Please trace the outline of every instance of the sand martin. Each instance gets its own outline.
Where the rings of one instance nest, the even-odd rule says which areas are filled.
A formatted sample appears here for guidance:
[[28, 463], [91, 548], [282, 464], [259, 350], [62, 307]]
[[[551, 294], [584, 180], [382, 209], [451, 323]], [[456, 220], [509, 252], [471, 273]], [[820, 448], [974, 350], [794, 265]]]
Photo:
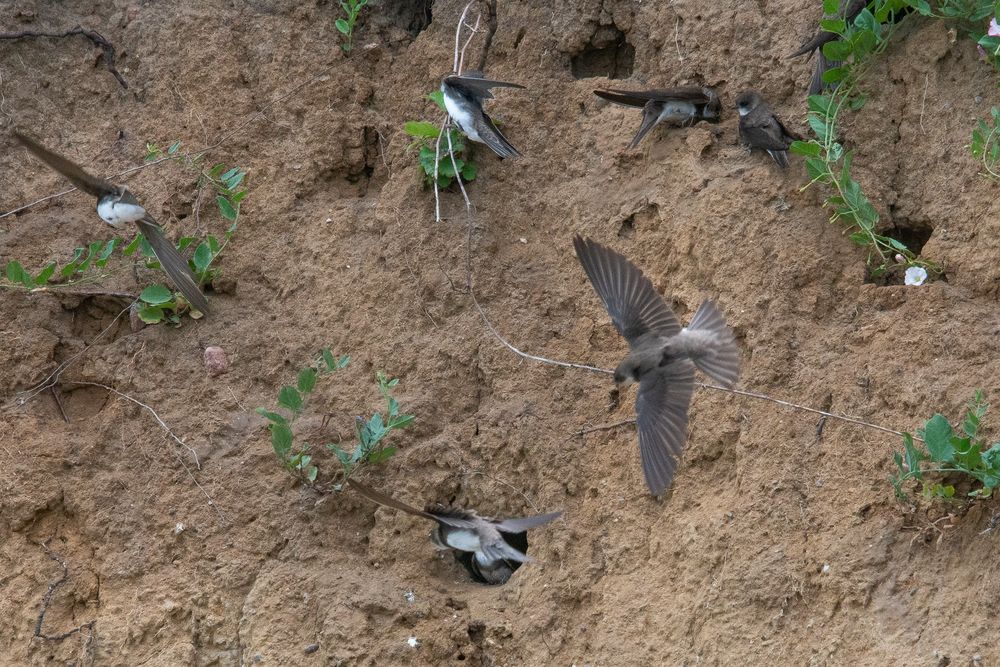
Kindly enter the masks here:
[[739, 117], [739, 131], [741, 139], [751, 147], [761, 148], [767, 151], [782, 170], [788, 166], [787, 149], [794, 140], [804, 140], [801, 135], [787, 129], [764, 101], [760, 94], [752, 90], [748, 90], [741, 93], [736, 101]]
[[97, 198], [97, 213], [104, 221], [118, 230], [128, 223], [135, 223], [148, 241], [163, 269], [189, 304], [204, 314], [209, 312], [208, 303], [187, 263], [172, 242], [166, 238], [161, 228], [125, 186], [117, 186], [93, 176], [71, 161], [49, 150], [31, 138], [15, 130], [14, 136], [42, 161], [69, 180], [80, 190]]
[[734, 384], [739, 374], [740, 356], [733, 333], [712, 301], [703, 302], [687, 327], [681, 327], [674, 313], [641, 270], [618, 253], [595, 242], [576, 235], [574, 241], [577, 257], [611, 317], [614, 326], [629, 344], [630, 352], [614, 371], [614, 381], [620, 385], [639, 383], [636, 406], [639, 447], [645, 479], [650, 492], [655, 496], [661, 495], [670, 485], [686, 440], [688, 411], [694, 387], [694, 372], [696, 367], [727, 388]]
[[523, 518], [499, 520], [479, 516], [474, 510], [448, 507], [441, 505], [431, 505], [422, 511], [388, 496], [352, 479], [347, 484], [373, 502], [434, 521], [437, 525], [431, 534], [431, 540], [439, 550], [453, 550], [457, 560], [464, 565], [474, 580], [486, 584], [504, 584], [521, 564], [533, 560], [526, 554], [527, 546], [526, 531], [542, 525], [562, 516], [562, 511]]
[[[815, 51], [817, 55], [817, 59], [808, 91], [809, 95], [820, 94], [825, 86], [822, 80], [823, 74], [829, 69], [837, 66], [840, 62], [828, 60], [822, 51], [823, 45], [840, 38], [838, 34], [821, 30], [787, 58], [791, 58], [806, 54], [811, 54]], [[844, 18], [849, 25], [867, 5], [867, 0], [841, 0], [840, 6], [842, 10], [846, 7]], [[837, 15], [824, 17], [828, 19], [837, 19]]]
[[485, 79], [480, 72], [467, 72], [463, 75], [451, 75], [444, 78], [441, 85], [445, 106], [450, 117], [467, 136], [473, 141], [485, 144], [503, 159], [521, 155], [503, 135], [485, 112], [482, 105], [484, 100], [494, 98], [489, 89], [496, 87], [507, 87], [524, 89], [522, 85]]
[[712, 88], [688, 86], [661, 90], [637, 91], [629, 91], [609, 89], [592, 91], [598, 96], [616, 104], [643, 109], [643, 118], [637, 133], [628, 146], [629, 150], [636, 147], [644, 136], [656, 125], [662, 122], [677, 126], [692, 125], [698, 121], [720, 122], [721, 105], [717, 94]]

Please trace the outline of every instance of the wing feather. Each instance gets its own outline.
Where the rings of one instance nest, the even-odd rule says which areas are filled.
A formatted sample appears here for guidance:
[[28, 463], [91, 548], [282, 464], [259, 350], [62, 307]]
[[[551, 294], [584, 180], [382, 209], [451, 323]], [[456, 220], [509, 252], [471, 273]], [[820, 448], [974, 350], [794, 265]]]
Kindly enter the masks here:
[[648, 488], [653, 495], [661, 495], [671, 485], [687, 436], [688, 411], [694, 388], [694, 365], [684, 358], [667, 365], [647, 379], [641, 381], [636, 403], [637, 421], [640, 453], [644, 474]]

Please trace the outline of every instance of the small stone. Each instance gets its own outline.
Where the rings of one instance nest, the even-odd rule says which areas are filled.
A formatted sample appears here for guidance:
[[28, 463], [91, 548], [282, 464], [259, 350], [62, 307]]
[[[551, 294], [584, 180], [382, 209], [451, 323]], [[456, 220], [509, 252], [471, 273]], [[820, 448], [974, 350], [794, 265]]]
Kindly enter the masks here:
[[183, 532], [186, 528], [185, 524], [182, 522], [178, 522], [175, 526], [174, 531], [175, 535], [178, 535]]
[[420, 644], [419, 640], [414, 636], [410, 636], [407, 641], [407, 644], [412, 648], [417, 648]]
[[315, 643], [309, 645], [304, 648], [304, 654], [310, 654], [315, 653], [319, 648], [319, 643]]
[[208, 346], [204, 352], [204, 364], [210, 376], [214, 377], [227, 372], [229, 365], [227, 357], [223, 349], [217, 346]]

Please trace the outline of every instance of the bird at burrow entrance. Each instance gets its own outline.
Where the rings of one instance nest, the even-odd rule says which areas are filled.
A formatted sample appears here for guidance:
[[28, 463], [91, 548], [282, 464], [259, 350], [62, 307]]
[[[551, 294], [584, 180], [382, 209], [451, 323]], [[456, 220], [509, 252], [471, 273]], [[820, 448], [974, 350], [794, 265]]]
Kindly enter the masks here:
[[637, 132], [627, 148], [635, 148], [647, 133], [660, 122], [675, 126], [692, 125], [698, 121], [719, 122], [721, 113], [721, 104], [715, 90], [708, 87], [685, 86], [667, 89], [657, 89], [645, 91], [631, 91], [612, 89], [593, 90], [594, 94], [615, 104], [642, 109], [643, 117]]
[[765, 102], [762, 96], [756, 91], [746, 90], [737, 97], [736, 104], [739, 115], [739, 128], [740, 138], [752, 148], [756, 147], [766, 150], [778, 166], [783, 169], [788, 168], [788, 149], [793, 141], [803, 141], [802, 136], [787, 128]]
[[733, 333], [712, 301], [703, 302], [686, 328], [682, 328], [675, 314], [642, 271], [620, 254], [592, 240], [576, 235], [573, 239], [577, 257], [608, 312], [616, 329], [628, 341], [630, 352], [614, 371], [614, 380], [619, 387], [633, 383], [639, 384], [635, 406], [641, 463], [647, 487], [654, 497], [663, 494], [670, 486], [687, 438], [688, 412], [694, 388], [694, 373], [696, 367], [724, 387], [732, 386], [740, 374], [740, 355]]
[[483, 102], [494, 97], [490, 89], [496, 87], [504, 87], [524, 89], [523, 85], [487, 79], [480, 72], [467, 72], [462, 75], [449, 75], [442, 80], [441, 89], [446, 110], [450, 117], [470, 140], [486, 145], [502, 158], [509, 158], [519, 156], [518, 150], [506, 139], [483, 108]]
[[97, 214], [108, 224], [117, 230], [129, 223], [134, 223], [147, 240], [162, 268], [189, 304], [203, 314], [209, 314], [208, 302], [187, 262], [152, 217], [125, 186], [113, 184], [90, 174], [73, 162], [51, 151], [30, 137], [14, 129], [13, 136], [48, 166], [65, 177], [81, 191], [97, 198]]
[[528, 545], [526, 535], [528, 530], [545, 524], [561, 516], [562, 511], [533, 516], [500, 520], [480, 516], [475, 510], [451, 507], [438, 504], [430, 505], [424, 510], [418, 509], [352, 479], [347, 484], [373, 502], [433, 521], [437, 524], [429, 536], [437, 549], [453, 551], [457, 560], [466, 568], [473, 580], [483, 584], [497, 585], [506, 583], [515, 571], [524, 563], [532, 560], [526, 553]]

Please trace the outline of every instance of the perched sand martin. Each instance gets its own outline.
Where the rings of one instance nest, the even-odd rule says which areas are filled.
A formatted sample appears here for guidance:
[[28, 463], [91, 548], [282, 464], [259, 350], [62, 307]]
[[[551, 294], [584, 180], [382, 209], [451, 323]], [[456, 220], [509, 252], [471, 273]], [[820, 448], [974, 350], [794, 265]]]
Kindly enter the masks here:
[[204, 314], [209, 312], [208, 303], [186, 261], [173, 244], [165, 237], [161, 228], [125, 186], [117, 186], [93, 176], [71, 161], [49, 150], [31, 138], [15, 130], [12, 134], [33, 153], [50, 167], [64, 176], [80, 190], [98, 198], [97, 211], [102, 220], [119, 230], [129, 223], [135, 223], [148, 241], [165, 272], [192, 307]]
[[396, 509], [434, 521], [438, 526], [431, 532], [431, 540], [438, 549], [454, 551], [456, 559], [463, 564], [475, 581], [488, 584], [504, 584], [521, 564], [533, 560], [526, 554], [527, 546], [526, 532], [530, 529], [547, 523], [562, 515], [562, 511], [529, 517], [499, 520], [479, 516], [474, 510], [433, 505], [422, 511], [379, 492], [352, 479], [347, 484], [370, 500], [384, 506]]
[[629, 91], [610, 89], [592, 91], [598, 96], [616, 104], [643, 109], [643, 118], [637, 133], [628, 146], [629, 149], [635, 148], [646, 134], [656, 125], [662, 122], [677, 126], [693, 125], [697, 121], [719, 122], [721, 107], [717, 93], [712, 88], [688, 86], [661, 90], [637, 91]]
[[747, 90], [740, 94], [736, 101], [739, 117], [739, 130], [741, 139], [751, 147], [761, 148], [767, 151], [782, 170], [788, 166], [787, 150], [793, 141], [804, 140], [802, 136], [786, 128], [764, 101], [760, 94], [752, 90]]
[[451, 75], [444, 78], [441, 85], [445, 106], [450, 117], [467, 136], [473, 141], [485, 144], [502, 158], [516, 157], [520, 154], [501, 133], [483, 109], [483, 101], [494, 97], [489, 90], [494, 87], [507, 87], [523, 89], [522, 85], [485, 79], [480, 72], [467, 72], [463, 75]]
[[605, 306], [615, 327], [628, 343], [631, 350], [613, 373], [617, 385], [639, 384], [636, 406], [639, 446], [645, 480], [653, 496], [660, 496], [670, 485], [686, 440], [689, 407], [694, 387], [694, 372], [696, 367], [725, 387], [733, 386], [739, 374], [740, 355], [732, 332], [711, 300], [703, 302], [687, 327], [682, 329], [674, 313], [641, 270], [618, 253], [579, 235], [573, 238], [576, 254], [589, 279]]
[[[808, 91], [809, 95], [820, 94], [825, 86], [822, 80], [823, 74], [829, 69], [837, 66], [840, 62], [828, 60], [822, 51], [823, 44], [839, 39], [838, 34], [821, 30], [787, 58], [791, 58], [806, 54], [811, 54], [815, 51], [817, 55], [817, 59]], [[868, 0], [842, 0], [840, 4], [842, 10], [846, 7], [844, 17], [849, 25], [868, 4]], [[837, 18], [837, 15], [824, 17], [827, 18]]]

